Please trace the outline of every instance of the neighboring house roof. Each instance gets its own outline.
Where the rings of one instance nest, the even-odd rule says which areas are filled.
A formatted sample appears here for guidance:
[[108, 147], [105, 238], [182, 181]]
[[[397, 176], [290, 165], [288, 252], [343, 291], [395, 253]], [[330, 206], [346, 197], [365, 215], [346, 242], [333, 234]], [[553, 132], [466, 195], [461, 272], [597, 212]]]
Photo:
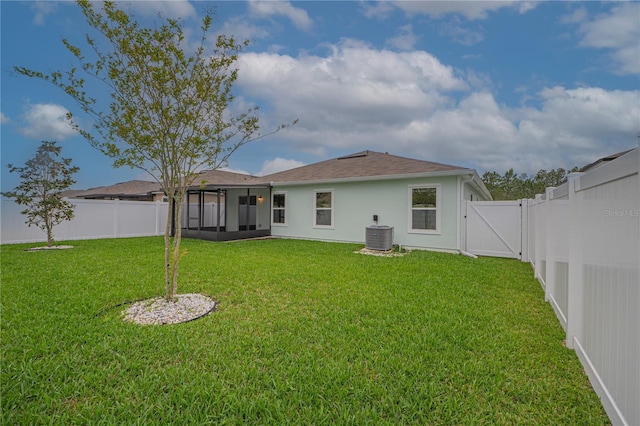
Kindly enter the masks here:
[[462, 167], [408, 158], [372, 151], [363, 151], [357, 153], [276, 173], [262, 177], [268, 182], [293, 182], [322, 181], [363, 178], [373, 177], [416, 174], [443, 173], [463, 170], [472, 171]]
[[[74, 198], [97, 199], [111, 199], [115, 198], [126, 199], [152, 199], [154, 193], [163, 193], [162, 186], [158, 183], [154, 181], [133, 180], [131, 181], [123, 182], [108, 186], [104, 186], [82, 190], [70, 190], [63, 193], [63, 197]], [[208, 170], [198, 173], [191, 187], [192, 188], [199, 188], [202, 183], [208, 188], [220, 188], [242, 186], [260, 184], [264, 186], [263, 182], [258, 182], [256, 177], [244, 174], [219, 170]]]
[[580, 172], [586, 172], [590, 170], [593, 170], [597, 168], [630, 152], [638, 148], [634, 148], [625, 151], [610, 155], [601, 158], [592, 163], [589, 164], [580, 169]]
[[91, 199], [102, 198], [119, 198], [132, 199], [151, 196], [154, 193], [161, 192], [161, 185], [153, 181], [134, 180], [123, 182], [108, 186], [104, 186], [92, 188], [85, 190], [72, 190], [64, 192], [63, 195], [70, 198], [87, 198]]

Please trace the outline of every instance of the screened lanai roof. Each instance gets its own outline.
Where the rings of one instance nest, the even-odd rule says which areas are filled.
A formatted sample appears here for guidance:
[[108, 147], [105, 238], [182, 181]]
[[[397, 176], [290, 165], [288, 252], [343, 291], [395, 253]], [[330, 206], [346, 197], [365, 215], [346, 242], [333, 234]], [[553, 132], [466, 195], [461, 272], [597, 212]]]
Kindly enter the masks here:
[[263, 187], [269, 187], [269, 181], [250, 175], [220, 170], [206, 170], [198, 174], [189, 188], [190, 191], [204, 190], [214, 191], [219, 189], [240, 188]]

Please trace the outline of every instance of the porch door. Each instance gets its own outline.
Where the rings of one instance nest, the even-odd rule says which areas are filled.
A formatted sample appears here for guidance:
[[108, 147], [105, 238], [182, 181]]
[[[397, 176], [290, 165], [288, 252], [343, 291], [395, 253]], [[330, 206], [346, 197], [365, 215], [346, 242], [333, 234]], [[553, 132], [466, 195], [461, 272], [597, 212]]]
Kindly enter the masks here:
[[238, 216], [239, 230], [241, 231], [252, 230], [256, 230], [256, 210], [257, 200], [255, 194], [250, 196], [240, 196], [239, 199], [238, 212], [239, 218]]

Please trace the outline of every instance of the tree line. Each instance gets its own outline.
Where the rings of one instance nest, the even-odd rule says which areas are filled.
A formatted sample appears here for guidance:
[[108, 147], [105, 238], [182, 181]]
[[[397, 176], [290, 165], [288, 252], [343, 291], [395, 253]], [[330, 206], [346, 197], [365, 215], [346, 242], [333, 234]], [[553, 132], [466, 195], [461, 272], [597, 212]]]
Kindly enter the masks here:
[[543, 169], [539, 170], [535, 175], [529, 176], [523, 173], [518, 175], [512, 167], [502, 175], [495, 171], [491, 171], [485, 172], [482, 176], [482, 181], [490, 192], [494, 200], [513, 200], [527, 198], [534, 198], [536, 194], [544, 193], [547, 187], [556, 187], [566, 182], [568, 174], [579, 171], [578, 166], [570, 170], [566, 170], [562, 168], [547, 170]]

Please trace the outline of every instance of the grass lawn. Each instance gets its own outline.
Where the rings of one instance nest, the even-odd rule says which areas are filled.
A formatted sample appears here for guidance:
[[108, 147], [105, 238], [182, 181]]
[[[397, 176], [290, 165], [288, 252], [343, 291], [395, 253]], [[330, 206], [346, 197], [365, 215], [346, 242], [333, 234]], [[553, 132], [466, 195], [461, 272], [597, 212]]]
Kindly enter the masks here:
[[417, 251], [400, 258], [383, 258], [352, 253], [361, 245], [285, 240], [266, 240], [226, 243], [185, 240], [179, 293], [201, 292], [218, 300], [218, 310], [201, 320], [170, 326], [141, 326], [121, 321], [121, 308], [104, 309], [119, 303], [163, 294], [163, 244], [161, 238], [73, 241], [74, 250], [24, 252], [29, 245], [1, 246], [2, 359], [1, 384], [2, 424], [206, 424], [522, 424], [601, 425], [609, 422], [574, 352], [563, 346], [564, 334], [528, 264], [512, 260], [489, 258], [473, 259], [457, 255]]

